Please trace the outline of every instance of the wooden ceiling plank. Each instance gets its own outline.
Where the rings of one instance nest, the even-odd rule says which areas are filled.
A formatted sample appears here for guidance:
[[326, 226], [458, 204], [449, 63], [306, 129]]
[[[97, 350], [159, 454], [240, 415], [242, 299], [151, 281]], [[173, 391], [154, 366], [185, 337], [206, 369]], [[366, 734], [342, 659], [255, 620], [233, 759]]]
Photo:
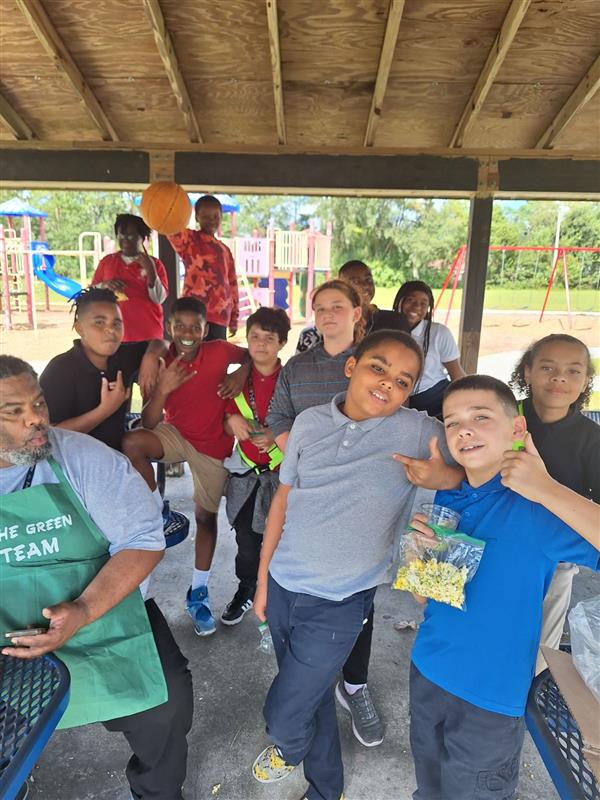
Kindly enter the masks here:
[[282, 81], [279, 31], [278, 22], [277, 0], [266, 0], [266, 6], [268, 33], [272, 75], [274, 101], [278, 142], [281, 146], [287, 143]]
[[4, 95], [0, 94], [0, 121], [11, 133], [17, 140], [32, 140], [36, 137], [33, 131], [22, 118], [18, 112], [14, 108]]
[[53, 61], [56, 68], [69, 82], [81, 100], [101, 135], [104, 141], [118, 141], [119, 137], [116, 131], [74, 60], [69, 51], [47, 14], [40, 0], [14, 0], [40, 42]]
[[198, 122], [179, 63], [172, 39], [168, 30], [159, 0], [142, 0], [148, 18], [150, 22], [157, 47], [165, 68], [178, 107], [184, 118], [191, 143], [199, 143], [203, 141]]
[[449, 147], [462, 147], [467, 134], [483, 105], [496, 76], [504, 61], [521, 23], [527, 12], [531, 0], [513, 0], [507, 12], [500, 30], [495, 39], [479, 77], [463, 111], [449, 144]]
[[551, 148], [559, 135], [575, 116], [600, 88], [600, 53], [580, 82], [559, 111], [552, 122], [535, 145], [536, 149]]
[[390, 0], [390, 2], [375, 84], [364, 139], [364, 147], [373, 147], [377, 125], [382, 113], [382, 108], [395, 50], [404, 8], [405, 0]]

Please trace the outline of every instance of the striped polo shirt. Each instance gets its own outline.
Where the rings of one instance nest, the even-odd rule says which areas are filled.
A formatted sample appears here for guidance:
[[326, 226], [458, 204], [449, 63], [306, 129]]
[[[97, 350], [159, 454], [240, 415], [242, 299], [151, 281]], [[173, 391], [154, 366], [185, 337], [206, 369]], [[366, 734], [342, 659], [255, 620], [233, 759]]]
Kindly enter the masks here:
[[309, 350], [295, 355], [285, 365], [280, 372], [267, 422], [275, 437], [285, 432], [289, 432], [296, 417], [306, 409], [329, 402], [337, 393], [347, 390], [348, 380], [344, 373], [344, 365], [353, 352], [352, 347], [334, 356], [328, 355], [321, 342]]

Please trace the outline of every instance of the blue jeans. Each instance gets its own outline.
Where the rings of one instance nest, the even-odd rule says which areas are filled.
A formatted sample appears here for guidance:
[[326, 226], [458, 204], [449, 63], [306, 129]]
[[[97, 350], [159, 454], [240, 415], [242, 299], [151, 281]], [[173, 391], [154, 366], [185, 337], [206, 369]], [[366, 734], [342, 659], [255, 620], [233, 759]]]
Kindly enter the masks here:
[[334, 697], [335, 679], [351, 651], [373, 604], [375, 588], [359, 592], [341, 601], [334, 601], [286, 590], [269, 575], [267, 609], [267, 617], [273, 640], [279, 671], [269, 690], [263, 711], [269, 736], [280, 749], [286, 762], [296, 765], [303, 761], [305, 776], [309, 784], [308, 800], [338, 800], [343, 791], [344, 779]]

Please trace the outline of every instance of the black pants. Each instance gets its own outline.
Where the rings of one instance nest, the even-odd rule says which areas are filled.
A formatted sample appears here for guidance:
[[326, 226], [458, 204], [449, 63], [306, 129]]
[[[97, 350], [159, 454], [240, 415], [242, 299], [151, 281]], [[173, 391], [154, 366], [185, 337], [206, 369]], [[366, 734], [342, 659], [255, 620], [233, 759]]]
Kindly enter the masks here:
[[227, 340], [227, 327], [213, 323], [207, 323], [207, 332], [204, 341], [219, 340]]
[[363, 684], [367, 683], [373, 631], [374, 607], [375, 606], [371, 605], [371, 610], [351, 652], [343, 667], [343, 677], [346, 682], [350, 684]]
[[507, 716], [480, 708], [447, 692], [423, 676], [411, 662], [410, 673], [410, 742], [415, 764], [417, 787], [412, 800], [513, 800], [518, 783], [520, 756], [524, 735], [524, 718]]
[[[103, 723], [106, 729], [112, 732], [120, 731], [124, 734], [133, 752], [127, 767], [126, 773], [133, 795], [144, 800], [182, 800], [181, 788], [185, 780], [187, 761], [187, 734], [191, 728], [193, 711], [193, 695], [191, 674], [187, 667], [188, 662], [179, 649], [161, 612], [153, 599], [145, 604], [166, 681], [168, 692], [168, 700], [155, 708]], [[141, 664], [136, 667], [142, 669], [145, 665]]]
[[235, 572], [241, 588], [246, 589], [250, 597], [254, 595], [257, 579], [263, 535], [255, 532], [252, 528], [254, 509], [258, 488], [258, 484], [242, 507], [234, 522], [234, 528], [236, 532], [237, 553], [235, 560]]

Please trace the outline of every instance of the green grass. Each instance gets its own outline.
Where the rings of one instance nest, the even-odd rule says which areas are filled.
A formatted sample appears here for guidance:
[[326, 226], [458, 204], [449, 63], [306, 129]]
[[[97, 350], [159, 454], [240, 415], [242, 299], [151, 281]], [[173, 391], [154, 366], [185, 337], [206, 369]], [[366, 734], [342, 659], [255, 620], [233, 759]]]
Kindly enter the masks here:
[[600, 391], [594, 391], [591, 396], [590, 401], [588, 407], [589, 410], [600, 410]]
[[[506, 287], [490, 287], [486, 290], [485, 299], [485, 308], [503, 310], [541, 310], [546, 289], [542, 288], [530, 289], [523, 288], [513, 289]], [[600, 312], [600, 293], [590, 289], [571, 290], [571, 310], [575, 312]], [[548, 311], [566, 311], [566, 301], [563, 287], [555, 287], [551, 291], [547, 307]], [[381, 308], [391, 308], [397, 289], [393, 288], [377, 288], [374, 302]], [[457, 310], [461, 308], [462, 289], [456, 289], [452, 307]], [[451, 292], [446, 289], [439, 307], [444, 309], [448, 307]], [[434, 289], [434, 296], [437, 300], [440, 289]]]
[[596, 375], [600, 375], [600, 358], [592, 358], [592, 362]]

